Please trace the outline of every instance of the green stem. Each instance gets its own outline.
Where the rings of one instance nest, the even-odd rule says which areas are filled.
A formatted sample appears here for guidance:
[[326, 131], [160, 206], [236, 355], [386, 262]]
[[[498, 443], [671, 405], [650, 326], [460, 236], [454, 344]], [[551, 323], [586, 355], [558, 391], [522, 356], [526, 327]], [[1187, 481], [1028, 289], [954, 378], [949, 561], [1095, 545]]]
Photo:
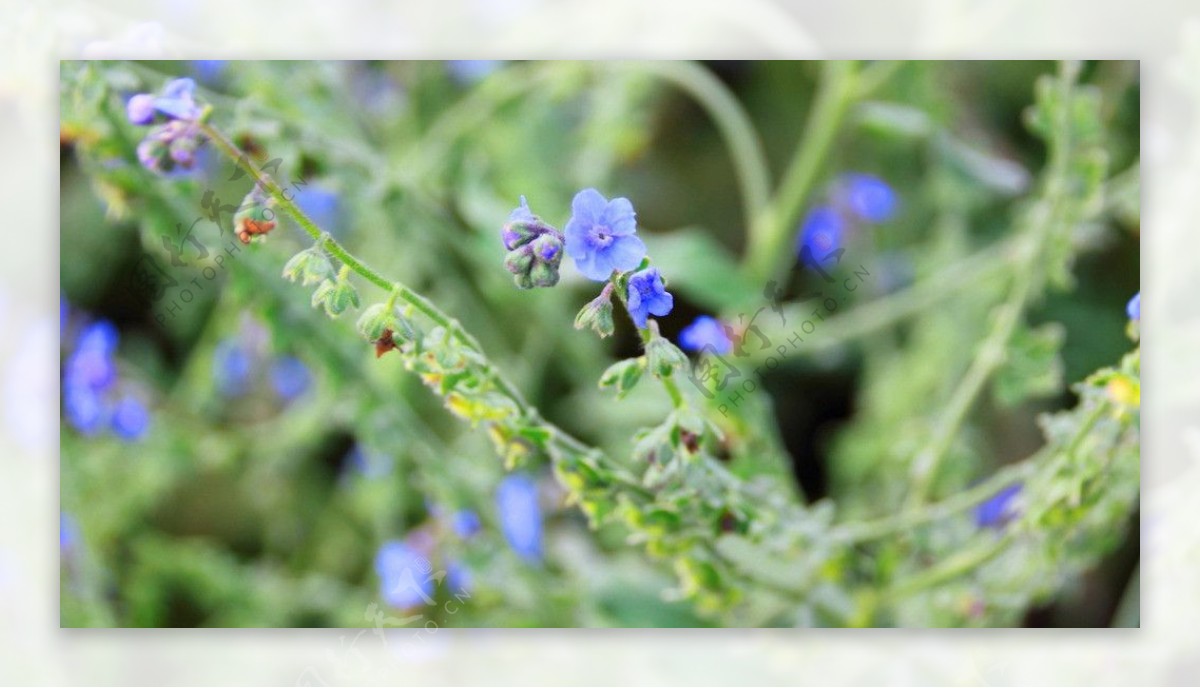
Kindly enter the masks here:
[[801, 207], [810, 193], [823, 161], [832, 145], [844, 115], [851, 101], [860, 91], [856, 84], [854, 64], [843, 61], [831, 61], [824, 64], [821, 83], [800, 144], [772, 201], [757, 218], [751, 229], [743, 267], [753, 282], [765, 282], [776, 277], [793, 256], [786, 248]]
[[1018, 326], [1027, 303], [1040, 289], [1045, 276], [1039, 260], [1053, 231], [1060, 224], [1065, 202], [1066, 178], [1070, 141], [1070, 108], [1074, 71], [1064, 65], [1060, 83], [1062, 103], [1056, 127], [1058, 131], [1051, 139], [1049, 171], [1045, 183], [1045, 198], [1033, 209], [1020, 256], [1014, 268], [1014, 283], [1005, 302], [1001, 305], [992, 328], [938, 421], [931, 439], [916, 454], [911, 467], [912, 486], [906, 501], [906, 507], [912, 509], [927, 499], [932, 488], [937, 472], [961, 426], [991, 376], [1005, 361], [1007, 344]]
[[1015, 535], [1010, 532], [974, 548], [958, 552], [939, 564], [923, 571], [916, 575], [899, 581], [882, 592], [881, 598], [888, 602], [893, 602], [900, 598], [934, 587], [970, 572], [997, 556], [1015, 541]]
[[[443, 327], [454, 338], [468, 348], [478, 353], [483, 353], [481, 347], [475, 338], [465, 331], [456, 320], [445, 314], [424, 297], [399, 282], [391, 282], [351, 254], [338, 242], [327, 233], [322, 231], [285, 193], [275, 180], [256, 169], [251, 163], [248, 157], [220, 132], [203, 120], [198, 126], [217, 146], [220, 150], [258, 183], [273, 198], [280, 208], [286, 212], [326, 251], [351, 270], [373, 284], [408, 303], [434, 323]], [[512, 398], [523, 415], [531, 415], [531, 409], [518, 390], [507, 381], [491, 363], [486, 366], [488, 373], [505, 394]]]
[[709, 114], [725, 142], [733, 161], [741, 193], [744, 217], [747, 228], [752, 227], [755, 216], [767, 205], [769, 192], [769, 170], [763, 145], [748, 115], [728, 89], [711, 72], [692, 62], [656, 61], [634, 62], [637, 68], [671, 82], [695, 99]]
[[1006, 487], [1022, 481], [1033, 473], [1034, 465], [1028, 460], [998, 471], [986, 480], [941, 501], [921, 508], [878, 519], [837, 526], [830, 533], [832, 539], [842, 542], [856, 543], [879, 539], [894, 534], [911, 530], [918, 526], [955, 515], [985, 501]]

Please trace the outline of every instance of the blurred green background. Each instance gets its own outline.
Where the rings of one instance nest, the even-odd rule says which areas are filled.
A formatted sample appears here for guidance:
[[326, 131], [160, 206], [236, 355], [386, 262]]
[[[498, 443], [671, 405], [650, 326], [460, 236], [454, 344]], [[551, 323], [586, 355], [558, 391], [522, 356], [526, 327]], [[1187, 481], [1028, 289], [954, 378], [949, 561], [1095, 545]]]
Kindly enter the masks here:
[[[119, 335], [109, 354], [117, 378], [103, 418], [82, 424], [65, 388], [62, 445], [62, 626], [398, 626], [415, 613], [442, 626], [695, 626], [716, 623], [669, 596], [674, 576], [609, 528], [593, 534], [546, 470], [531, 465], [510, 483], [485, 434], [458, 421], [393, 356], [376, 359], [345, 317], [333, 322], [310, 307], [308, 291], [278, 278], [284, 261], [311, 243], [287, 221], [262, 244], [242, 248], [208, 213], [212, 205], [239, 204], [248, 187], [229, 162], [203, 147], [196, 169], [160, 180], [138, 166], [134, 151], [143, 133], [124, 119], [125, 99], [189, 75], [234, 140], [261, 162], [278, 160], [277, 179], [299, 181], [299, 202], [320, 225], [385, 274], [404, 280], [461, 321], [547, 418], [589, 443], [619, 451], [659, 401], [642, 392], [619, 404], [596, 390], [595, 380], [611, 361], [639, 353], [638, 338], [627, 322], [603, 342], [568, 325], [596, 286], [567, 271], [556, 289], [520, 293], [500, 264], [499, 229], [522, 194], [545, 219], [562, 226], [573, 194], [584, 186], [631, 199], [651, 253], [671, 283], [677, 306], [660, 324], [672, 341], [697, 316], [720, 308], [721, 269], [744, 251], [746, 231], [738, 180], [720, 131], [702, 106], [655, 69], [634, 63], [366, 62], [210, 62], [62, 63], [61, 270], [64, 377], [86, 337], [105, 339], [109, 321]], [[875, 174], [894, 190], [897, 210], [886, 221], [857, 232], [847, 250], [877, 276], [864, 300], [891, 294], [1003, 237], [1045, 162], [1045, 148], [1022, 123], [1037, 77], [1056, 70], [1051, 62], [903, 63], [871, 97], [848, 113], [805, 208], [816, 207], [844, 172]], [[828, 497], [864, 505], [886, 497], [888, 486], [870, 478], [855, 415], [882, 391], [864, 381], [865, 360], [902, 348], [912, 369], [937, 368], [968, 348], [987, 309], [966, 304], [962, 333], [888, 331], [790, 360], [763, 380], [772, 402], [762, 407], [791, 457], [795, 482], [811, 501]], [[1073, 383], [1127, 351], [1125, 303], [1139, 288], [1136, 170], [1131, 192], [1110, 194], [1104, 225], [1074, 268], [1075, 288], [1038, 303], [1030, 320], [1064, 324], [1063, 379]], [[801, 137], [820, 73], [820, 62], [707, 62], [700, 66], [734, 94], [760, 135], [772, 178], [781, 175]], [[1016, 621], [1027, 626], [1111, 625], [1138, 559], [1136, 516], [1124, 543], [1081, 581]], [[1074, 405], [1067, 390], [1014, 408], [982, 403], [959, 473], [963, 484], [1028, 454], [1042, 444], [1035, 414]], [[1111, 171], [1135, 167], [1139, 153], [1138, 63], [1087, 62], [1082, 79], [1102, 93]], [[409, 569], [417, 581], [417, 597], [395, 598], [394, 577]], [[179, 283], [156, 297], [143, 288], [147, 269]], [[901, 378], [888, 392], [900, 406], [922, 407]], [[788, 297], [810, 291], [811, 276], [792, 274]], [[863, 426], [879, 443], [892, 440], [876, 426]]]

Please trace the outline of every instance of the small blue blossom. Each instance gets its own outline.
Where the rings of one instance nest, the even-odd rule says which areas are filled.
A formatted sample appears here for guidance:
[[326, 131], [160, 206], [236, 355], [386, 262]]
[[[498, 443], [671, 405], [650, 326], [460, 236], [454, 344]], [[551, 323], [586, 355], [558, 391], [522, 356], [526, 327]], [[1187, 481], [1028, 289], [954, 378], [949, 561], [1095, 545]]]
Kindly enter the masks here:
[[572, 201], [572, 215], [564, 229], [567, 254], [571, 256], [582, 274], [590, 280], [607, 281], [614, 270], [623, 272], [636, 268], [646, 255], [646, 246], [636, 235], [636, 215], [629, 200], [624, 198], [605, 199], [597, 190], [589, 188], [579, 192]]
[[981, 528], [1002, 528], [1016, 516], [1016, 507], [1014, 501], [1022, 489], [1022, 485], [1018, 483], [1004, 488], [986, 501], [976, 507], [975, 516], [976, 525]]
[[299, 359], [293, 356], [286, 356], [277, 360], [272, 364], [270, 374], [272, 386], [278, 396], [285, 401], [292, 401], [302, 395], [310, 387], [311, 375], [307, 366]]
[[117, 403], [113, 411], [111, 424], [113, 430], [117, 436], [126, 441], [135, 441], [141, 438], [149, 427], [150, 419], [149, 411], [139, 400], [131, 396], [126, 396]]
[[153, 121], [155, 114], [155, 99], [153, 95], [149, 94], [136, 94], [129, 99], [127, 103], [127, 117], [130, 123], [137, 125], [145, 125], [149, 124]]
[[835, 252], [843, 246], [845, 223], [841, 215], [831, 206], [818, 206], [809, 211], [803, 222], [797, 247], [798, 254], [803, 261], [812, 260], [823, 266], [834, 258]]
[[193, 60], [191, 63], [192, 68], [197, 77], [203, 82], [211, 84], [218, 81], [228, 66], [228, 61], [224, 60]]
[[713, 317], [705, 315], [698, 317], [689, 325], [682, 330], [679, 335], [679, 345], [686, 350], [699, 352], [710, 346], [716, 354], [728, 354], [732, 349], [732, 342], [721, 323]]
[[447, 564], [446, 580], [446, 584], [452, 594], [457, 594], [467, 592], [472, 585], [473, 578], [469, 569], [458, 561], [452, 561]]
[[896, 196], [891, 186], [875, 175], [859, 173], [852, 173], [844, 176], [842, 181], [847, 204], [850, 210], [862, 220], [875, 223], [886, 221], [893, 215], [896, 207]]
[[60, 512], [60, 551], [64, 553], [68, 553], [72, 551], [77, 547], [79, 539], [79, 530], [74, 518], [65, 512]]
[[85, 386], [65, 384], [62, 391], [64, 407], [67, 419], [70, 424], [85, 435], [95, 435], [103, 428], [109, 415], [108, 403], [99, 393]]
[[530, 562], [540, 561], [542, 557], [542, 516], [539, 504], [536, 484], [530, 477], [520, 474], [513, 474], [503, 479], [497, 488], [496, 501], [502, 531], [509, 545], [518, 556]]
[[454, 513], [451, 520], [451, 526], [455, 534], [462, 538], [467, 538], [477, 533], [481, 528], [481, 522], [479, 516], [475, 512], [468, 509], [461, 509]]
[[109, 355], [115, 352], [119, 341], [119, 333], [116, 327], [112, 322], [103, 319], [91, 323], [81, 331], [77, 339], [77, 349], [94, 350]]
[[154, 100], [154, 108], [174, 119], [192, 121], [196, 120], [200, 114], [200, 109], [194, 101], [195, 81], [190, 78], [179, 78], [168, 82], [164, 88], [161, 95]]
[[1140, 322], [1140, 291], [1132, 297], [1127, 304], [1126, 311], [1129, 319]]
[[383, 544], [377, 553], [374, 564], [376, 572], [381, 580], [381, 596], [388, 605], [399, 609], [409, 608], [421, 603], [432, 604], [434, 585], [431, 576], [432, 568], [429, 560], [407, 543], [394, 539]]
[[636, 273], [629, 278], [627, 293], [627, 306], [630, 314], [638, 328], [646, 328], [648, 315], [664, 316], [670, 313], [673, 307], [673, 296], [667, 292], [657, 268], [649, 268]]
[[252, 360], [250, 354], [241, 343], [233, 339], [226, 339], [216, 345], [213, 356], [213, 375], [218, 391], [226, 397], [235, 397], [245, 394], [248, 388], [252, 369]]
[[503, 61], [499, 60], [451, 60], [446, 62], [447, 69], [453, 78], [458, 82], [465, 85], [477, 82], [494, 72], [503, 65]]

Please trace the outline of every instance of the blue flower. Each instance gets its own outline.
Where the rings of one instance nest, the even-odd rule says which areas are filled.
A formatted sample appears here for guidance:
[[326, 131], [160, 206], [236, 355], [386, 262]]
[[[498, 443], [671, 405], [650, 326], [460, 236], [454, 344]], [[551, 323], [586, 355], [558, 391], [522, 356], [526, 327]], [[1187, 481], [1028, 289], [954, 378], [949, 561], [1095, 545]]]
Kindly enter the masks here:
[[272, 364], [270, 377], [273, 388], [280, 398], [286, 401], [291, 401], [302, 395], [309, 388], [311, 376], [307, 367], [300, 359], [293, 356], [286, 356], [277, 360]]
[[145, 406], [137, 398], [130, 396], [126, 396], [117, 403], [113, 412], [111, 422], [112, 428], [116, 435], [126, 441], [135, 441], [141, 438], [149, 427], [150, 415]]
[[500, 60], [451, 60], [446, 62], [446, 66], [452, 77], [461, 84], [470, 84], [481, 80], [495, 71], [504, 63]]
[[447, 566], [446, 583], [452, 594], [456, 594], [465, 592], [471, 587], [473, 579], [470, 570], [459, 562], [455, 561], [450, 561]]
[[213, 359], [213, 375], [218, 391], [226, 397], [233, 397], [243, 395], [247, 390], [252, 367], [251, 357], [242, 344], [232, 339], [226, 339], [217, 344], [214, 350]]
[[228, 61], [224, 60], [193, 60], [191, 63], [192, 69], [200, 80], [206, 83], [212, 83], [217, 81], [225, 71], [228, 65]]
[[320, 228], [335, 234], [341, 229], [339, 220], [341, 216], [340, 201], [339, 194], [329, 188], [316, 184], [306, 184], [302, 186], [297, 184], [293, 186], [296, 190], [294, 197], [295, 202], [305, 214], [309, 216]]
[[462, 509], [455, 512], [452, 517], [451, 522], [452, 529], [460, 538], [469, 538], [481, 529], [481, 522], [479, 517], [475, 512], [468, 509]]
[[844, 176], [842, 182], [847, 204], [852, 212], [863, 220], [876, 223], [889, 219], [895, 211], [896, 203], [896, 196], [892, 188], [880, 178], [871, 174], [853, 173]]
[[153, 121], [155, 114], [155, 99], [153, 95], [149, 94], [136, 94], [129, 99], [127, 103], [127, 117], [130, 123], [137, 125], [145, 125], [149, 124]]
[[431, 564], [422, 554], [405, 542], [393, 539], [383, 544], [377, 553], [374, 564], [376, 572], [381, 580], [381, 595], [385, 602], [393, 607], [402, 609], [412, 607], [422, 602], [430, 605], [433, 601], [434, 581], [430, 574], [432, 570]]
[[85, 386], [67, 384], [63, 388], [63, 399], [67, 420], [75, 428], [86, 435], [95, 435], [105, 424], [109, 414], [108, 405], [105, 399], [95, 391]]
[[1132, 297], [1127, 304], [1126, 310], [1128, 317], [1132, 320], [1140, 322], [1140, 291]]
[[200, 114], [200, 109], [196, 104], [194, 99], [195, 81], [190, 78], [179, 78], [168, 82], [163, 89], [162, 94], [154, 100], [154, 107], [159, 111], [175, 119], [191, 121], [196, 120]]
[[614, 270], [623, 272], [636, 268], [646, 255], [646, 246], [636, 235], [636, 216], [630, 201], [624, 198], [618, 198], [608, 201], [597, 190], [589, 188], [579, 192], [572, 201], [572, 215], [564, 229], [567, 252], [576, 263], [581, 273], [590, 280], [603, 281], [608, 279]]
[[530, 562], [539, 561], [542, 557], [542, 515], [538, 501], [537, 486], [531, 478], [519, 473], [505, 477], [499, 484], [496, 495], [496, 502], [502, 531], [509, 545], [517, 555]]
[[822, 266], [834, 258], [835, 252], [842, 247], [844, 239], [844, 219], [836, 210], [828, 206], [818, 206], [809, 211], [803, 222], [797, 248], [800, 258], [807, 263], [813, 261]]
[[627, 293], [627, 307], [630, 314], [638, 328], [645, 328], [648, 315], [665, 316], [673, 309], [673, 296], [667, 292], [657, 268], [649, 268], [636, 273], [629, 278]]
[[75, 521], [70, 515], [65, 512], [60, 512], [60, 551], [67, 553], [74, 550], [78, 543], [79, 539], [79, 530]]
[[721, 323], [713, 317], [705, 315], [697, 318], [680, 332], [679, 337], [680, 346], [686, 350], [693, 351], [701, 351], [708, 347], [718, 354], [728, 354], [732, 349], [732, 342], [726, 333]]
[[1018, 483], [1004, 488], [986, 501], [976, 507], [975, 516], [976, 525], [981, 528], [1002, 528], [1016, 516], [1016, 507], [1014, 501], [1022, 488], [1022, 484]]

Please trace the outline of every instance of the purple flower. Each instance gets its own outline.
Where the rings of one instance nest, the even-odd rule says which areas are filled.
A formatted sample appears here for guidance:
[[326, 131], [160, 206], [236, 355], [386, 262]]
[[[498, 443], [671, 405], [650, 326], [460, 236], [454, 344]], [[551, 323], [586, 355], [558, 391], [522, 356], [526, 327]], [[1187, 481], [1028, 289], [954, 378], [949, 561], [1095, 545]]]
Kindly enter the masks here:
[[812, 260], [822, 267], [836, 257], [835, 253], [843, 247], [845, 219], [831, 206], [819, 206], [809, 211], [803, 222], [797, 248], [800, 258], [807, 263]]
[[103, 426], [109, 417], [108, 403], [103, 394], [115, 384], [117, 377], [116, 365], [113, 358], [119, 337], [116, 327], [109, 321], [99, 320], [84, 328], [77, 339], [75, 349], [69, 357], [65, 365], [62, 391], [64, 408], [68, 422], [81, 432], [88, 435], [96, 434]]
[[1132, 297], [1127, 304], [1126, 310], [1128, 317], [1132, 320], [1140, 322], [1140, 291]]
[[150, 94], [136, 94], [130, 98], [127, 104], [127, 116], [130, 123], [137, 125], [147, 125], [153, 121], [155, 114], [155, 98]]
[[885, 181], [874, 175], [859, 173], [853, 173], [843, 176], [842, 183], [846, 202], [850, 210], [862, 220], [876, 223], [885, 221], [893, 215], [896, 205], [896, 197], [894, 191]]
[[525, 475], [515, 474], [503, 479], [497, 488], [496, 501], [502, 531], [509, 545], [518, 556], [530, 562], [539, 561], [542, 557], [542, 516], [538, 500], [537, 487], [534, 481]]
[[732, 343], [719, 320], [706, 315], [697, 318], [679, 333], [679, 342], [681, 347], [690, 351], [701, 351], [707, 347], [711, 347], [716, 354], [728, 354], [732, 349]]
[[618, 198], [608, 201], [597, 190], [589, 188], [579, 192], [572, 201], [572, 215], [564, 229], [567, 253], [573, 258], [582, 274], [590, 280], [606, 281], [615, 269], [622, 272], [635, 269], [646, 255], [646, 246], [636, 235], [636, 216], [630, 201], [624, 198]]
[[286, 356], [279, 359], [272, 364], [270, 375], [272, 386], [281, 399], [285, 401], [291, 401], [299, 397], [308, 389], [311, 377], [307, 366], [299, 359], [293, 356]]
[[422, 554], [403, 541], [394, 540], [384, 543], [377, 553], [374, 564], [376, 572], [381, 580], [381, 595], [385, 602], [393, 607], [402, 609], [412, 607], [422, 602], [432, 604], [433, 583], [431, 563]]
[[113, 413], [111, 422], [112, 428], [116, 435], [126, 441], [136, 441], [144, 435], [149, 426], [150, 414], [144, 405], [134, 397], [126, 396], [117, 403]]
[[657, 268], [648, 268], [632, 275], [629, 279], [627, 293], [627, 307], [630, 314], [638, 328], [645, 328], [648, 315], [665, 316], [673, 309], [673, 296], [667, 292]]
[[1017, 512], [1014, 501], [1022, 488], [1022, 484], [1018, 483], [1004, 488], [986, 501], [976, 507], [975, 516], [976, 525], [981, 528], [1002, 528], [1015, 517]]

